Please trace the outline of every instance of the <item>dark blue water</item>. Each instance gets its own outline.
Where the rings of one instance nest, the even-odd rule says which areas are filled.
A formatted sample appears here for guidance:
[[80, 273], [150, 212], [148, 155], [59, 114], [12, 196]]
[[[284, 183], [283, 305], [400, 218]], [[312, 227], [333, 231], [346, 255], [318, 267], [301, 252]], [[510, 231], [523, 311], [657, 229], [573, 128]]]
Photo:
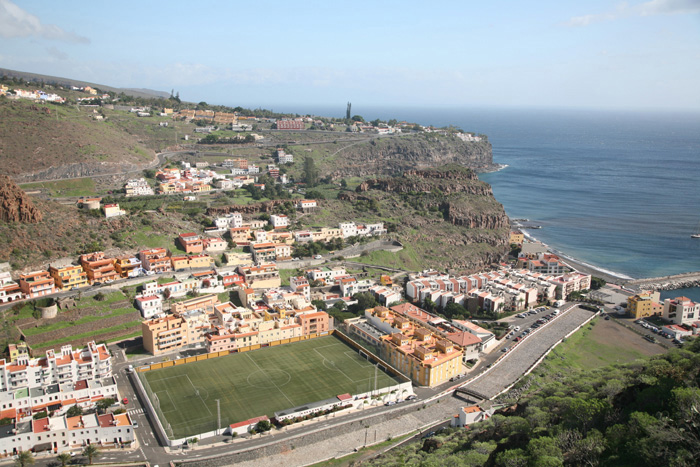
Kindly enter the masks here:
[[[511, 218], [529, 218], [544, 228], [528, 232], [557, 250], [597, 267], [629, 278], [653, 277], [700, 270], [700, 239], [689, 238], [700, 227], [700, 113], [613, 112], [538, 110], [415, 109], [361, 108], [353, 106], [353, 114], [363, 115], [365, 119], [394, 118], [439, 126], [454, 125], [463, 129], [486, 134], [493, 146], [494, 162], [509, 165], [502, 171], [480, 175], [481, 179], [491, 184], [495, 195]], [[343, 109], [313, 109], [321, 115], [342, 116]], [[700, 299], [700, 290], [683, 291], [692, 298]]]

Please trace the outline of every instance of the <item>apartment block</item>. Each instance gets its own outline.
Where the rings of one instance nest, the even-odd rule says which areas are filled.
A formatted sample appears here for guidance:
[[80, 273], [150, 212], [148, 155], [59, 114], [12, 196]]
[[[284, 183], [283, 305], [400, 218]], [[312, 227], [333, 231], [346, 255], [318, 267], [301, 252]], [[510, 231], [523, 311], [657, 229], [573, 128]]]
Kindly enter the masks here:
[[20, 275], [19, 282], [19, 286], [22, 293], [28, 298], [36, 298], [55, 293], [56, 292], [55, 281], [48, 271], [38, 271]]
[[106, 257], [104, 252], [93, 252], [95, 253], [85, 254], [80, 256], [80, 264], [87, 274], [88, 279], [91, 283], [96, 281], [101, 282], [112, 281], [118, 279], [119, 275], [116, 271], [113, 259]]
[[694, 302], [686, 297], [683, 296], [664, 300], [663, 305], [663, 317], [677, 325], [691, 325], [700, 319], [700, 303]]
[[160, 355], [167, 352], [174, 351], [181, 348], [187, 344], [187, 335], [188, 331], [186, 321], [180, 317], [170, 315], [165, 317], [144, 321], [142, 323], [143, 346], [146, 351], [156, 356]]
[[411, 379], [415, 385], [432, 387], [438, 385], [463, 372], [462, 358], [463, 354], [463, 349], [425, 327], [419, 325], [408, 318], [395, 313], [384, 307], [376, 307], [365, 311], [365, 317], [370, 324], [384, 333], [380, 338], [381, 342], [380, 356], [392, 365], [397, 370]]
[[195, 311], [199, 310], [204, 311], [207, 315], [214, 316], [214, 307], [220, 303], [216, 294], [209, 294], [183, 301], [174, 303], [171, 306], [171, 311], [174, 315], [178, 316], [191, 311]]
[[139, 259], [141, 260], [142, 268], [151, 273], [160, 273], [172, 271], [172, 265], [170, 256], [167, 250], [163, 248], [156, 248], [152, 249], [139, 251]]
[[119, 276], [123, 278], [127, 278], [136, 277], [140, 275], [141, 269], [142, 264], [140, 259], [135, 256], [129, 255], [123, 255], [118, 257], [114, 258], [114, 266]]
[[278, 287], [281, 285], [281, 281], [278, 268], [276, 264], [262, 264], [258, 266], [242, 266], [238, 268], [238, 273], [242, 275], [248, 287], [255, 289]]
[[83, 270], [82, 266], [72, 265], [65, 267], [60, 267], [50, 266], [48, 271], [55, 282], [56, 288], [64, 291], [76, 288], [85, 287], [89, 286], [87, 273]]
[[627, 298], [627, 311], [636, 319], [662, 314], [664, 306], [661, 302], [660, 293], [656, 291], [644, 291], [636, 295]]
[[84, 349], [74, 351], [70, 345], [64, 345], [58, 354], [52, 349], [47, 351], [45, 357], [30, 359], [26, 353], [12, 362], [7, 362], [0, 358], [0, 392], [18, 389], [24, 387], [34, 388], [52, 384], [60, 384], [82, 380], [94, 380], [108, 377], [112, 375], [111, 357], [108, 350], [104, 344], [97, 344], [93, 341], [88, 343]]

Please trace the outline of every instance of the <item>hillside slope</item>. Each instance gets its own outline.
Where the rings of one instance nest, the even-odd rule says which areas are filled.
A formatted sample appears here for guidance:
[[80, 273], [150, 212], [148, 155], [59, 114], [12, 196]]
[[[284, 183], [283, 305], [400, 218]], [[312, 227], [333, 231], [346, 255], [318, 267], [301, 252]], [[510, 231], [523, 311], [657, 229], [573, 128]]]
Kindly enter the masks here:
[[[40, 104], [25, 100], [0, 99], [0, 164], [3, 173], [11, 176], [20, 182], [33, 179], [28, 174], [38, 174], [37, 178], [61, 178], [93, 175], [129, 166], [144, 165], [154, 160], [155, 152], [140, 141], [138, 137], [125, 131], [123, 127], [113, 122], [94, 120], [92, 110], [77, 110], [72, 107]], [[64, 168], [55, 176], [51, 176], [51, 168]]]

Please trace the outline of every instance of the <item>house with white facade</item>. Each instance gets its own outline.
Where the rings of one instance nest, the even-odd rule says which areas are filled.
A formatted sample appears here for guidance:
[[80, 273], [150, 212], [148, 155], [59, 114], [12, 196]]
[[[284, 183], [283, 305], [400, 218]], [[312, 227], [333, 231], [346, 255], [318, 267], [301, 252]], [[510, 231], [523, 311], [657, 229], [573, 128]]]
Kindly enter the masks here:
[[289, 217], [283, 214], [279, 214], [279, 215], [274, 214], [270, 216], [270, 222], [274, 229], [282, 228], [286, 228], [289, 224]]
[[135, 306], [140, 311], [141, 315], [144, 319], [150, 319], [163, 313], [162, 302], [162, 297], [159, 295], [154, 294], [150, 295], [138, 295], [135, 299]]

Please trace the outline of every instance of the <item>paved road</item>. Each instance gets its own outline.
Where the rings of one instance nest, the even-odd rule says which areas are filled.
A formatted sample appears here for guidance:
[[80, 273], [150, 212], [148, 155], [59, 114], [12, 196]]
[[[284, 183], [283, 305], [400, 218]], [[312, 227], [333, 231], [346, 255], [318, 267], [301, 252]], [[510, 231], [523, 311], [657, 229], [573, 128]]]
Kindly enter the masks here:
[[[511, 385], [544, 354], [544, 352], [564, 336], [578, 327], [594, 314], [590, 311], [585, 310], [573, 305], [569, 305], [570, 309], [543, 326], [537, 329], [516, 345], [510, 344], [511, 350], [478, 378], [464, 386], [469, 389], [492, 398]], [[502, 342], [501, 346], [509, 345]], [[516, 336], [521, 334], [516, 332]]]

